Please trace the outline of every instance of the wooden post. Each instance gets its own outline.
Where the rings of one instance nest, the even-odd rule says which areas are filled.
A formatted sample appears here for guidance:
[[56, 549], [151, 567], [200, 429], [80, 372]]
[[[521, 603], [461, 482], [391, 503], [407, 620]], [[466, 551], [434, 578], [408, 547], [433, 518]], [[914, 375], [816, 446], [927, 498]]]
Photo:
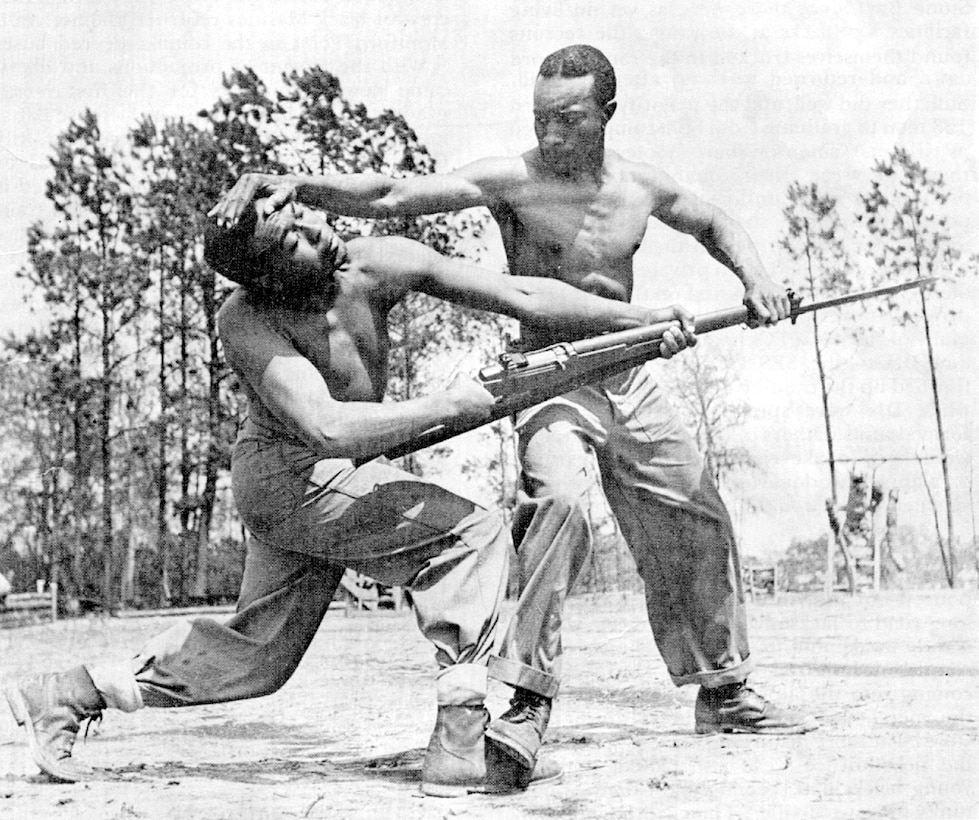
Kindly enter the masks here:
[[51, 617], [53, 622], [58, 620], [58, 582], [51, 582], [49, 585], [49, 590], [51, 597]]
[[832, 519], [833, 510], [832, 501], [827, 500], [827, 509], [830, 513], [831, 527], [827, 540], [826, 561], [826, 567], [824, 581], [824, 593], [827, 598], [832, 596], [835, 579], [835, 560], [836, 532], [838, 528], [832, 526], [833, 517]]
[[881, 550], [879, 541], [875, 538], [872, 542], [873, 550], [873, 589], [876, 594], [880, 591], [881, 571]]
[[877, 518], [877, 512], [884, 497], [884, 492], [881, 486], [872, 480], [869, 506], [870, 528], [870, 540], [872, 549], [873, 569], [873, 591], [879, 594], [881, 581], [882, 565], [882, 537], [878, 535]]

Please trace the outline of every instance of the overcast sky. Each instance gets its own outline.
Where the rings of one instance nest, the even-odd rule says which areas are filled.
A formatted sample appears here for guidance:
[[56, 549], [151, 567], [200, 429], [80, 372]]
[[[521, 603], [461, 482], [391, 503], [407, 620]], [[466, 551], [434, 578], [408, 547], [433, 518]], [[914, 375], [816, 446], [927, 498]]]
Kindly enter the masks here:
[[[604, 50], [617, 70], [619, 108], [609, 128], [609, 145], [628, 157], [657, 165], [743, 222], [776, 280], [789, 273], [778, 245], [786, 187], [793, 181], [815, 182], [839, 199], [843, 214], [855, 212], [872, 164], [899, 144], [948, 181], [950, 225], [955, 243], [969, 253], [979, 251], [979, 178], [977, 174], [977, 12], [973, 1], [833, 0], [813, 5], [779, 0], [692, 2], [512, 2], [341, 0], [330, 2], [122, 2], [118, 0], [6, 0], [0, 9], [0, 191], [0, 329], [22, 331], [31, 322], [13, 273], [26, 262], [25, 231], [30, 220], [51, 218], [44, 199], [50, 146], [71, 118], [87, 107], [97, 113], [106, 141], [118, 144], [140, 115], [191, 117], [219, 96], [221, 72], [249, 65], [272, 86], [281, 72], [319, 64], [338, 76], [349, 99], [402, 112], [445, 171], [486, 155], [519, 153], [532, 145], [531, 90], [537, 67], [546, 53], [572, 42], [588, 42]], [[739, 398], [754, 405], [742, 438], [763, 468], [745, 483], [755, 513], [732, 509], [749, 553], [783, 549], [791, 537], [817, 536], [826, 525], [821, 503], [828, 493], [818, 394], [808, 323], [766, 331], [727, 330], [709, 339], [704, 350], [729, 349], [735, 358]], [[875, 335], [836, 372], [839, 455], [846, 457], [909, 457], [937, 452], [927, 370], [919, 333]], [[976, 449], [976, 320], [960, 312], [979, 305], [975, 283], [957, 285], [945, 302], [961, 313], [936, 321], [940, 383], [958, 492], [955, 500], [959, 536], [972, 538], [969, 480]], [[740, 285], [693, 242], [653, 224], [637, 257], [637, 300], [652, 304], [682, 301], [697, 312], [732, 306], [740, 302]], [[917, 463], [895, 462], [877, 468], [878, 480], [901, 489], [904, 520], [930, 527], [930, 514]], [[932, 464], [928, 473], [937, 494], [939, 476]], [[487, 262], [502, 259], [497, 246]]]

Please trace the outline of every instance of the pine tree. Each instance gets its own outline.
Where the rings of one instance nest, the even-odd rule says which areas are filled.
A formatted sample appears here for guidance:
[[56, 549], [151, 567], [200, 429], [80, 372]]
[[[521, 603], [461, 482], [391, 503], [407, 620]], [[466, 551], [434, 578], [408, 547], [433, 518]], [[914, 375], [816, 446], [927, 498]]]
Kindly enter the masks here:
[[[952, 245], [944, 209], [950, 195], [942, 175], [935, 176], [903, 148], [895, 147], [885, 160], [877, 161], [873, 167], [870, 192], [862, 197], [863, 210], [857, 217], [866, 232], [866, 252], [871, 264], [875, 284], [900, 281], [912, 278], [938, 276], [947, 279], [963, 275], [967, 270], [959, 265], [959, 251]], [[919, 288], [920, 316], [927, 352], [945, 494], [946, 530], [945, 539], [938, 531], [938, 544], [948, 585], [955, 587], [954, 525], [948, 457], [927, 296], [941, 297], [941, 285]], [[882, 308], [902, 325], [916, 322], [918, 318], [893, 299], [887, 299]]]

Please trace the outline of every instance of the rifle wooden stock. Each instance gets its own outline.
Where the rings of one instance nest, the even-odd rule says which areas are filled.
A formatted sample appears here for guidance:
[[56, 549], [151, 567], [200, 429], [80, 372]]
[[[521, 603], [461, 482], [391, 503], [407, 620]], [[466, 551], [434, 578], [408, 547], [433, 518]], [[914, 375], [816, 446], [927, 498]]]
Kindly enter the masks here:
[[[441, 424], [424, 431], [409, 441], [382, 453], [389, 458], [397, 458], [428, 447], [500, 419], [591, 382], [595, 382], [632, 368], [661, 355], [659, 349], [664, 333], [672, 326], [671, 321], [601, 335], [572, 342], [561, 343], [524, 353], [511, 353], [500, 355], [498, 364], [488, 366], [480, 370], [476, 380], [497, 399], [490, 417], [478, 422], [457, 425]], [[737, 307], [714, 312], [695, 319], [695, 332], [699, 334], [741, 324], [747, 321], [748, 309], [742, 305]], [[364, 462], [382, 454], [378, 453], [358, 460]]]

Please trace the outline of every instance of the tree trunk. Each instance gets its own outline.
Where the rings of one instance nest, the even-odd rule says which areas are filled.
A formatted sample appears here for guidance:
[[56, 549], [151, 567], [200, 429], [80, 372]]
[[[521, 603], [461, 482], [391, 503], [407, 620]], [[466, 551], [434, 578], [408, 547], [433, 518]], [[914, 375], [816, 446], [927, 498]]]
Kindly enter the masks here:
[[[40, 508], [37, 515], [37, 525], [38, 541], [42, 559], [46, 557], [50, 568], [49, 581], [53, 583], [58, 583], [58, 558], [55, 554], [55, 548], [51, 523], [53, 519], [57, 478], [57, 467], [47, 464], [46, 459], [41, 462], [42, 469], [40, 479], [41, 483]], [[50, 443], [36, 440], [41, 436], [36, 436], [35, 440], [38, 453], [44, 453]]]
[[72, 325], [73, 340], [72, 363], [75, 394], [72, 411], [72, 426], [74, 454], [72, 496], [73, 500], [73, 527], [74, 541], [72, 558], [72, 571], [76, 595], [82, 593], [83, 573], [82, 568], [85, 562], [84, 523], [87, 516], [87, 505], [85, 501], [85, 468], [84, 437], [83, 433], [85, 393], [82, 375], [81, 326], [81, 270], [79, 265], [75, 272]]
[[160, 561], [161, 605], [169, 605], [171, 597], [168, 563], [168, 550], [169, 530], [167, 520], [168, 474], [167, 453], [167, 444], [169, 400], [166, 373], [166, 293], [165, 282], [166, 278], [161, 256], [158, 316], [158, 354], [160, 406], [160, 413], [157, 442], [157, 552]]
[[[828, 399], [828, 387], [819, 334], [818, 312], [812, 312], [814, 347], [818, 373], [827, 447], [830, 484], [830, 505], [835, 509], [838, 504], [835, 470], [836, 463]], [[834, 564], [834, 538], [827, 539], [826, 568], [824, 579], [824, 594], [831, 595], [833, 588]], [[806, 247], [807, 273], [811, 299], [816, 302], [816, 292], [811, 253], [811, 243], [808, 220], [804, 220], [806, 235]]]
[[[141, 380], [136, 379], [128, 388], [130, 395], [126, 405], [125, 440], [125, 452], [130, 462], [131, 468], [126, 471], [126, 479], [127, 503], [125, 513], [126, 519], [126, 545], [120, 581], [120, 600], [123, 605], [131, 606], [136, 600], [137, 592], [135, 584], [136, 572], [136, 557], [139, 540], [139, 517], [137, 513], [142, 507], [140, 481], [143, 477], [142, 471], [135, 469], [136, 446], [139, 446], [142, 454], [142, 447], [133, 442], [133, 432], [142, 423], [134, 409], [139, 407], [142, 403], [143, 386]], [[141, 329], [138, 322], [134, 326], [135, 358], [135, 369], [137, 374], [142, 372], [143, 354]], [[146, 462], [145, 458], [139, 458], [138, 462]]]
[[128, 522], [126, 548], [120, 584], [120, 600], [125, 605], [132, 605], [136, 598], [135, 582], [136, 568], [136, 556], [138, 541], [138, 524], [135, 511], [141, 508], [142, 495], [138, 486], [136, 469], [127, 470]]
[[101, 314], [102, 322], [101, 351], [101, 362], [102, 368], [99, 425], [102, 489], [101, 517], [102, 521], [103, 570], [103, 604], [111, 610], [112, 598], [113, 550], [112, 492], [110, 424], [111, 412], [110, 361], [110, 342], [111, 324], [108, 306], [109, 302], [108, 280], [103, 263], [101, 291]]
[[[178, 254], [178, 280], [180, 284], [180, 312], [179, 329], [180, 351], [179, 367], [180, 377], [180, 505], [179, 509], [180, 535], [178, 545], [178, 561], [181, 568], [186, 567], [186, 562], [191, 525], [190, 489], [192, 469], [190, 449], [190, 430], [189, 359], [189, 313], [187, 303], [187, 277], [183, 265], [184, 254], [182, 247]], [[181, 600], [186, 594], [186, 580], [181, 569], [178, 587]]]
[[[814, 346], [821, 391], [821, 397], [828, 454], [828, 459], [831, 487], [830, 497], [835, 508], [838, 502], [835, 473], [836, 463], [828, 400], [828, 388], [819, 333], [818, 312], [813, 312], [813, 330]], [[806, 252], [810, 297], [815, 303], [816, 299], [815, 282], [811, 258], [808, 220], [806, 220]]]
[[943, 548], [939, 536], [939, 547], [945, 560], [947, 584], [954, 589], [955, 581], [954, 533], [948, 458], [940, 404], [936, 369], [924, 288], [919, 288], [924, 329], [926, 339], [932, 391], [938, 434], [945, 493], [947, 530], [946, 535], [947, 550]]
[[[209, 556], [210, 528], [216, 496], [217, 480], [217, 457], [208, 453], [206, 469], [205, 488], [200, 500], [200, 504], [197, 520], [197, 539], [195, 575], [191, 593], [192, 597], [200, 599], [207, 597], [209, 585], [208, 560]], [[212, 444], [208, 451], [217, 450], [216, 446]]]
[[[817, 313], [813, 312], [813, 329], [817, 366], [820, 382], [823, 413], [828, 453], [828, 460], [831, 486], [830, 503], [834, 509], [838, 504], [835, 473], [835, 457], [828, 401], [828, 393], [826, 381], [826, 377], [819, 340]], [[832, 593], [833, 585], [833, 569], [834, 563], [833, 540], [831, 537], [827, 542], [826, 569], [824, 581], [824, 593], [828, 595]]]
[[197, 540], [195, 576], [191, 595], [196, 598], [205, 598], [208, 592], [208, 559], [210, 528], [216, 496], [221, 433], [219, 357], [214, 284], [213, 276], [203, 282], [205, 316], [209, 345], [207, 369], [208, 377], [208, 439], [205, 469], [205, 487], [201, 497], [197, 522]]

